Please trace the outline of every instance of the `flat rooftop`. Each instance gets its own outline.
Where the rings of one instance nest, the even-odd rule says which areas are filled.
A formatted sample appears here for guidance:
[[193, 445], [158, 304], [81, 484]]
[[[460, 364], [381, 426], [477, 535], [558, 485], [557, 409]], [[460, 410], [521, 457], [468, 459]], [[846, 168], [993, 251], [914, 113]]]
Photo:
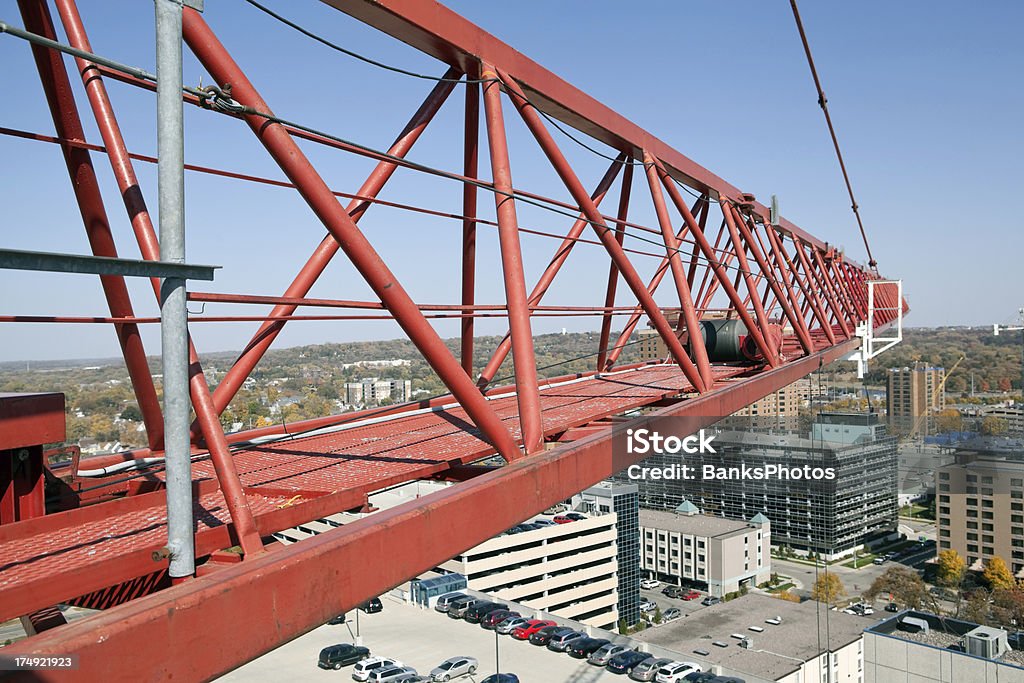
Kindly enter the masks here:
[[[869, 633], [886, 636], [917, 643], [940, 650], [950, 649], [950, 646], [960, 643], [964, 635], [978, 627], [976, 623], [945, 617], [940, 617], [930, 613], [912, 610], [893, 616], [865, 630]], [[992, 661], [1024, 669], [1024, 651], [1013, 649]], [[913, 617], [929, 622], [929, 631], [914, 633], [900, 629], [900, 621], [906, 617]], [[1014, 631], [1008, 631], [1011, 636]], [[962, 653], [966, 656], [975, 656]], [[998, 630], [994, 626], [992, 630]]]
[[754, 530], [746, 521], [702, 514], [689, 515], [676, 513], [671, 511], [639, 509], [639, 523], [641, 527], [661, 529], [691, 535], [709, 537], [719, 537]]
[[[799, 669], [800, 665], [794, 660], [809, 661], [825, 651], [828, 643], [833, 651], [861, 639], [865, 626], [864, 618], [828, 610], [823, 604], [811, 601], [799, 604], [753, 593], [736, 600], [709, 607], [684, 618], [636, 634], [633, 638], [676, 651], [685, 656], [774, 680]], [[750, 649], [741, 648], [733, 634], [749, 637], [753, 644]], [[781, 616], [781, 624], [773, 625], [765, 622]], [[763, 632], [751, 631], [750, 627], [763, 628]], [[725, 647], [716, 646], [714, 642], [725, 643]], [[708, 655], [697, 654], [698, 649]]]

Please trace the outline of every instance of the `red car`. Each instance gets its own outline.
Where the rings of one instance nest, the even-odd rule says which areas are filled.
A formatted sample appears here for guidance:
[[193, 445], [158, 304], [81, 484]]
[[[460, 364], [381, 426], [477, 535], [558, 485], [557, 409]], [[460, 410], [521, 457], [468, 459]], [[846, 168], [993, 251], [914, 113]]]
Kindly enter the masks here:
[[572, 522], [573, 520], [563, 515], [558, 515], [553, 518], [553, 521], [557, 524], [563, 524]]
[[689, 601], [692, 600], [700, 598], [700, 593], [692, 590], [681, 596], [682, 601], [683, 600]]
[[525, 640], [535, 633], [548, 626], [557, 626], [556, 622], [548, 620], [543, 620], [535, 619], [530, 621], [525, 625], [517, 628], [512, 632], [512, 636], [516, 639], [521, 640]]

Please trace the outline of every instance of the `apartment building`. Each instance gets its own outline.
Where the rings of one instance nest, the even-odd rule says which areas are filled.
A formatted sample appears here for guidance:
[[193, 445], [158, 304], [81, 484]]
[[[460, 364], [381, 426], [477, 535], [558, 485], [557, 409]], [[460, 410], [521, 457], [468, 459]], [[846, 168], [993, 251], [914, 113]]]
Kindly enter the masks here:
[[1015, 575], [1024, 579], [1024, 460], [982, 454], [958, 453], [956, 462], [938, 469], [936, 479], [936, 507], [939, 550], [954, 549], [967, 560], [969, 566], [978, 570], [994, 557], [1002, 557]]
[[917, 362], [913, 367], [893, 368], [888, 370], [887, 383], [887, 410], [890, 432], [905, 436], [922, 437], [931, 434], [934, 430], [931, 417], [945, 408], [945, 395], [943, 389], [945, 374], [944, 368], [930, 366]]
[[352, 406], [375, 405], [386, 399], [394, 403], [403, 403], [411, 399], [411, 380], [405, 380], [366, 378], [356, 382], [349, 382], [344, 384], [345, 398], [345, 403]]
[[696, 506], [685, 500], [674, 512], [643, 509], [639, 512], [641, 539], [640, 550], [640, 568], [646, 576], [677, 585], [696, 585], [717, 597], [768, 581], [771, 574], [770, 546], [771, 540], [771, 523], [763, 514], [757, 513], [748, 521], [703, 515]]
[[488, 540], [440, 565], [441, 570], [460, 573], [467, 578], [469, 588], [486, 593], [497, 599], [514, 601], [534, 609], [550, 612], [599, 628], [613, 628], [619, 619], [618, 542], [617, 513], [610, 511], [582, 520], [519, 533], [502, 535]]

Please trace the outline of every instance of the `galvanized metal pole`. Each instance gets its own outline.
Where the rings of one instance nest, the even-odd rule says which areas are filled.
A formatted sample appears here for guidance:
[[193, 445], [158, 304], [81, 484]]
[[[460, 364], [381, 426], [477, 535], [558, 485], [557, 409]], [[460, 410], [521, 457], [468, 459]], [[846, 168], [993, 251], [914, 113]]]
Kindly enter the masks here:
[[[168, 530], [169, 574], [172, 579], [191, 576], [195, 571], [190, 443], [190, 396], [189, 392], [186, 281], [180, 278], [164, 278], [161, 290], [161, 329]], [[185, 261], [182, 72], [182, 0], [155, 0], [156, 25], [158, 176], [160, 256], [162, 261], [181, 262]]]

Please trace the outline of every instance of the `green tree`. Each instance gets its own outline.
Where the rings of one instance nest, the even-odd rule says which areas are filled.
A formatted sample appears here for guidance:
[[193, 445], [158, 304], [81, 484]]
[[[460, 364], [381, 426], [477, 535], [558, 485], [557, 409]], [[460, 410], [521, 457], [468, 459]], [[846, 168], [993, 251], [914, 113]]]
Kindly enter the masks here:
[[995, 556], [987, 562], [983, 573], [983, 577], [991, 590], [1006, 590], [1016, 588], [1016, 582], [1005, 562], [1002, 558]]
[[911, 608], [927, 607], [933, 611], [938, 610], [934, 600], [928, 592], [926, 584], [916, 572], [907, 567], [899, 565], [889, 568], [873, 582], [863, 596], [872, 601], [880, 595], [888, 595], [900, 605]]
[[143, 416], [140, 409], [135, 405], [128, 405], [120, 414], [120, 418], [124, 420], [136, 421], [141, 421]]
[[987, 416], [983, 418], [981, 425], [981, 430], [982, 434], [991, 436], [1005, 434], [1008, 429], [1008, 424], [1006, 420], [1002, 418], [994, 416]]
[[812, 587], [812, 598], [817, 601], [832, 605], [838, 600], [846, 594], [845, 589], [838, 575], [831, 573], [821, 574]]

